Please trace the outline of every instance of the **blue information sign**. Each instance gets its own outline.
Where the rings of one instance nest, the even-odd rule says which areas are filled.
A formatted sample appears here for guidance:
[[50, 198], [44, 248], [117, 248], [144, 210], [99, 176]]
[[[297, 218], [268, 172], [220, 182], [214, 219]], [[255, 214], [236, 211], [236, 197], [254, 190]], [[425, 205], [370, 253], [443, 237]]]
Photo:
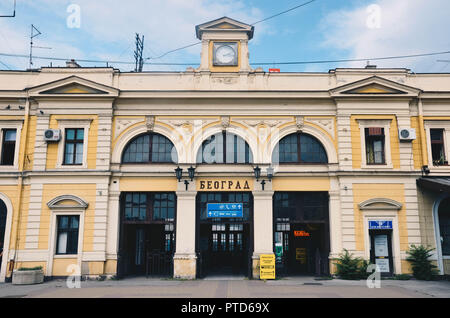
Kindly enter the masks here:
[[210, 218], [242, 218], [243, 216], [243, 203], [210, 203], [208, 204], [207, 205], [207, 217]]
[[379, 221], [369, 221], [369, 229], [376, 229], [381, 230], [388, 229], [392, 229], [392, 221], [389, 221], [381, 220]]

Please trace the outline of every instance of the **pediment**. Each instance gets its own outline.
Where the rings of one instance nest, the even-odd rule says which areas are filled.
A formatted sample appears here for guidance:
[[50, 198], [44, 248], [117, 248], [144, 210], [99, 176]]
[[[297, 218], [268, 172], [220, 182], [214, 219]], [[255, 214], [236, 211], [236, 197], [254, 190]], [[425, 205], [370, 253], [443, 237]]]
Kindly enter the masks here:
[[400, 83], [376, 76], [374, 76], [358, 81], [354, 82], [338, 87], [334, 89], [330, 90], [330, 94], [335, 97], [342, 96], [374, 96], [372, 95], [381, 96], [416, 96], [420, 93], [419, 89], [405, 85]]
[[88, 96], [90, 97], [95, 96], [99, 97], [118, 96], [118, 90], [112, 87], [85, 79], [77, 76], [72, 76], [63, 79], [30, 88], [29, 89], [30, 96]]
[[394, 200], [386, 198], [373, 198], [375, 199], [370, 199], [362, 202], [358, 204], [360, 210], [399, 210], [404, 206], [400, 203]]
[[88, 203], [82, 199], [76, 196], [72, 195], [63, 195], [55, 198], [48, 202], [47, 205], [50, 209], [85, 209], [88, 207]]
[[202, 32], [215, 31], [223, 31], [246, 32], [248, 33], [250, 39], [253, 37], [254, 27], [250, 25], [241, 22], [227, 17], [224, 17], [196, 26], [196, 33], [198, 38], [201, 39]]

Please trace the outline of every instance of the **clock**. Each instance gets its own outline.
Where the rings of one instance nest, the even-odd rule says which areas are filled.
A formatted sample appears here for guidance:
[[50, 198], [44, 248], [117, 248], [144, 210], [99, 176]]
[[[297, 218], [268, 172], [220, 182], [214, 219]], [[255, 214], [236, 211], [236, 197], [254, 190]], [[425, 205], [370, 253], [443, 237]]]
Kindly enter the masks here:
[[213, 66], [238, 66], [238, 47], [237, 42], [217, 42], [213, 44]]

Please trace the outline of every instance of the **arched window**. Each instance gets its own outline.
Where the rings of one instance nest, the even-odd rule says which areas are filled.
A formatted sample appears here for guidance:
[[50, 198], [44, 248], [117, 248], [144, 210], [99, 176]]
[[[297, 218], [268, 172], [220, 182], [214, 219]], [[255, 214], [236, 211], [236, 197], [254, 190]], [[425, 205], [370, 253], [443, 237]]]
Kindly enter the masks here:
[[440, 203], [438, 212], [439, 218], [439, 225], [440, 235], [442, 254], [444, 256], [450, 256], [450, 198], [448, 198]]
[[166, 137], [156, 133], [148, 133], [139, 136], [130, 141], [125, 148], [122, 158], [122, 163], [176, 163], [178, 160], [176, 150], [172, 142]]
[[253, 162], [252, 154], [249, 146], [245, 140], [238, 136], [224, 131], [208, 138], [204, 141], [197, 155], [197, 163], [202, 163], [233, 164], [242, 163], [247, 164]]
[[310, 135], [302, 133], [295, 133], [290, 135], [289, 135], [280, 140], [273, 153], [272, 160], [275, 163], [280, 163], [307, 164], [328, 163], [328, 160], [326, 152], [322, 144], [314, 137]]

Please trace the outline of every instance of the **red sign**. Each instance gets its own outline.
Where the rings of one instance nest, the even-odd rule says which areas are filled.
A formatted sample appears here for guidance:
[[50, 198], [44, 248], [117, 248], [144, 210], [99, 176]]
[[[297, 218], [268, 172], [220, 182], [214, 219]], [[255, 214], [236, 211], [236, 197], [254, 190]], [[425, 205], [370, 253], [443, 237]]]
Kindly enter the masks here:
[[270, 70], [269, 68], [269, 73], [279, 73], [280, 71], [280, 69], [272, 68]]
[[305, 231], [294, 231], [294, 236], [297, 237], [309, 237], [310, 235], [311, 234]]

